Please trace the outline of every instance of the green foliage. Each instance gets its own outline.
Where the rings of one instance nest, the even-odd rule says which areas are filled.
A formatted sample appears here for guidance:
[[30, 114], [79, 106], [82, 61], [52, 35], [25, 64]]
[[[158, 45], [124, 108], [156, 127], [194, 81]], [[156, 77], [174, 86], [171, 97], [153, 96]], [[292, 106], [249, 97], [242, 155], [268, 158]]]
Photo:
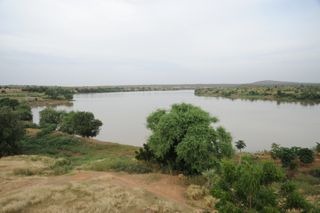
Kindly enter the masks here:
[[[290, 182], [283, 182], [285, 176], [283, 171], [271, 162], [261, 162], [244, 159], [241, 164], [237, 164], [231, 161], [222, 161], [221, 168], [216, 175], [212, 189], [213, 195], [219, 199], [216, 206], [219, 212], [282, 212], [283, 209], [290, 209], [295, 208], [306, 212], [310, 207], [310, 205], [296, 190], [295, 186]], [[273, 185], [281, 184], [281, 192], [279, 193]]]
[[56, 175], [60, 175], [68, 173], [69, 171], [73, 169], [73, 166], [71, 160], [67, 158], [58, 158], [55, 162], [55, 163], [49, 168], [53, 170], [53, 174]]
[[4, 98], [0, 99], [0, 108], [8, 108], [14, 111], [15, 111], [18, 116], [20, 120], [29, 121], [33, 120], [32, 119], [32, 115], [30, 106], [26, 105], [25, 103], [21, 103], [17, 100], [8, 98]]
[[15, 110], [17, 106], [19, 106], [20, 103], [17, 100], [8, 98], [4, 98], [0, 99], [0, 108], [5, 107], [12, 108], [10, 109]]
[[301, 148], [298, 153], [299, 158], [302, 163], [309, 164], [313, 162], [314, 162], [314, 154], [312, 150], [307, 148]]
[[271, 148], [271, 152], [270, 150], [271, 156], [273, 159], [277, 159], [278, 157], [279, 155], [280, 157], [281, 148], [280, 150], [280, 145], [275, 143], [272, 143]]
[[230, 134], [221, 127], [214, 129], [211, 125], [217, 121], [216, 117], [211, 117], [209, 114], [198, 107], [188, 104], [183, 103], [173, 105], [170, 111], [158, 110], [148, 116], [147, 121], [147, 127], [153, 132], [149, 138], [145, 149], [141, 150], [137, 154], [137, 158], [149, 161], [153, 158], [152, 161], [156, 162], [163, 166], [168, 167], [171, 169], [183, 171], [190, 174], [198, 174], [216, 165], [219, 160], [225, 157], [230, 157], [233, 153]]
[[75, 167], [80, 167], [83, 169], [87, 169], [101, 171], [123, 171], [131, 173], [146, 173], [153, 170], [142, 162], [139, 162], [134, 159], [134, 152], [138, 149], [135, 147], [111, 143], [97, 144], [89, 143], [80, 138], [76, 138], [66, 134], [47, 134], [34, 137], [25, 137], [21, 142], [21, 150], [23, 154], [34, 155], [42, 155], [57, 158], [54, 164], [49, 168], [53, 170], [53, 174], [57, 175], [67, 173]]
[[89, 112], [84, 112], [78, 111], [80, 112], [71, 112], [66, 114], [63, 118], [59, 130], [71, 134], [75, 134], [80, 135], [86, 137], [92, 137], [96, 136], [99, 132], [100, 128], [101, 125], [102, 127], [102, 122], [99, 120], [94, 118], [94, 117], [93, 113]]
[[41, 134], [46, 134], [51, 132], [54, 130], [58, 129], [63, 132], [70, 134], [75, 134], [80, 135], [86, 137], [93, 137], [98, 134], [100, 130], [100, 126], [102, 126], [102, 122], [94, 117], [93, 113], [89, 112], [80, 112], [82, 111], [74, 112], [74, 111], [67, 113], [63, 111], [57, 111], [51, 108], [46, 108], [40, 112], [40, 127], [43, 129]]
[[19, 119], [19, 115], [15, 112], [8, 108], [0, 108], [0, 157], [8, 155], [17, 154], [19, 151], [19, 147], [18, 143], [25, 133], [21, 122]]
[[40, 121], [39, 123], [41, 128], [48, 126], [54, 126], [56, 130], [63, 117], [66, 113], [62, 111], [57, 111], [52, 108], [48, 107], [41, 111], [40, 112]]
[[33, 115], [32, 117], [31, 107], [25, 104], [18, 104], [20, 105], [16, 107], [16, 110], [15, 110], [18, 115], [20, 120], [28, 121], [32, 121]]
[[246, 146], [245, 142], [242, 140], [238, 140], [240, 141], [235, 142], [236, 146], [237, 149], [241, 151], [241, 150], [245, 148]]
[[46, 95], [51, 99], [61, 99], [72, 100], [73, 98], [73, 92], [68, 89], [64, 89], [60, 87], [49, 87], [44, 91], [45, 95]]
[[41, 131], [37, 133], [37, 136], [43, 136], [48, 134], [56, 130], [56, 125], [54, 124], [47, 124], [45, 127], [41, 128]]
[[205, 96], [224, 97], [234, 99], [236, 98], [254, 100], [266, 100], [289, 101], [287, 102], [298, 101], [307, 104], [312, 104], [320, 102], [320, 85], [293, 85], [287, 86], [283, 85], [269, 86], [265, 86], [247, 85], [249, 86], [240, 85], [242, 86], [226, 87], [199, 88], [195, 90], [195, 95], [201, 96]]
[[72, 100], [73, 98], [74, 91], [70, 88], [56, 87], [38, 86], [27, 86], [23, 88], [22, 87], [22, 91], [34, 92], [43, 93], [51, 99], [61, 99]]
[[154, 154], [149, 147], [148, 144], [143, 144], [143, 148], [139, 148], [139, 150], [135, 152], [136, 156], [134, 157], [138, 160], [142, 160], [147, 162], [151, 162], [156, 158]]
[[95, 162], [94, 162], [88, 167], [92, 170], [99, 171], [122, 171], [130, 173], [140, 173], [140, 174], [144, 173], [148, 173], [152, 172], [152, 169], [144, 164], [139, 162], [132, 161], [125, 158], [109, 158], [111, 159], [106, 159], [101, 161]]
[[287, 167], [292, 167], [295, 159], [297, 158], [297, 154], [295, 150], [291, 148], [287, 148], [285, 147], [281, 148], [281, 149], [279, 153], [279, 157], [283, 166], [284, 167], [289, 168]]
[[288, 168], [291, 170], [295, 170], [299, 165], [299, 161], [306, 164], [312, 163], [314, 160], [314, 154], [312, 150], [307, 148], [293, 147], [289, 148], [285, 147], [281, 147], [277, 144], [272, 144], [271, 155], [273, 159], [280, 159], [283, 167]]

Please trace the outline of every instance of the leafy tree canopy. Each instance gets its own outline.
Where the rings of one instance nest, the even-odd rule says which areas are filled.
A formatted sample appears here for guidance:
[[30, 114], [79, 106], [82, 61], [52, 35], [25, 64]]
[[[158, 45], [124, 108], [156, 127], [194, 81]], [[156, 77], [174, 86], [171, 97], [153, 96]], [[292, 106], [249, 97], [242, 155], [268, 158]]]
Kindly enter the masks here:
[[94, 117], [93, 113], [89, 112], [83, 112], [79, 111], [81, 112], [72, 112], [68, 113], [64, 116], [63, 117], [60, 128], [61, 131], [71, 134], [75, 134], [80, 135], [86, 137], [93, 137], [97, 135], [98, 134], [100, 130], [100, 126], [102, 126], [102, 122], [99, 120], [94, 118]]
[[153, 156], [153, 160], [162, 165], [167, 166], [172, 169], [180, 170], [190, 174], [196, 174], [214, 166], [218, 161], [224, 157], [230, 157], [233, 153], [231, 142], [231, 137], [229, 133], [225, 131], [222, 127], [214, 128], [213, 124], [217, 122], [217, 118], [210, 116], [210, 114], [197, 107], [190, 104], [183, 103], [181, 104], [174, 104], [169, 111], [163, 110], [158, 110], [149, 115], [147, 119], [147, 126], [152, 132], [152, 133], [147, 142], [147, 149], [142, 150], [138, 153], [137, 158], [140, 159], [144, 156], [148, 156], [148, 160]]

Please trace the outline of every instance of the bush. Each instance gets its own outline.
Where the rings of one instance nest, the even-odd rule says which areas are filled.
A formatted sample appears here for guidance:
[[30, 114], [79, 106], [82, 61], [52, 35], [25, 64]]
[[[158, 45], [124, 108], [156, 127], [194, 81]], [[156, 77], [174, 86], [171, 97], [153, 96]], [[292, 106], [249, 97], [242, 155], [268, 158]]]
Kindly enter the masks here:
[[53, 170], [53, 174], [56, 175], [61, 175], [69, 172], [73, 168], [72, 163], [69, 159], [63, 158], [58, 158], [55, 162], [55, 163], [49, 168]]
[[[290, 182], [283, 182], [285, 176], [283, 171], [271, 162], [260, 162], [243, 159], [242, 163], [238, 164], [231, 161], [223, 161], [221, 167], [214, 181], [212, 192], [219, 200], [216, 206], [219, 212], [279, 212], [285, 209], [295, 208], [299, 210], [306, 211], [309, 209], [310, 205], [296, 190], [295, 186]], [[281, 193], [277, 193], [275, 185], [281, 185]]]
[[170, 111], [158, 110], [149, 115], [147, 119], [147, 126], [152, 132], [144, 149], [137, 152], [137, 159], [142, 159], [148, 161], [152, 160], [158, 163], [162, 166], [170, 169], [182, 171], [189, 174], [200, 174], [201, 172], [213, 167], [224, 157], [230, 157], [233, 153], [233, 149], [231, 143], [231, 135], [221, 127], [214, 129], [211, 124], [215, 123], [217, 119], [211, 116], [206, 112], [199, 108], [192, 105], [183, 103], [184, 104], [176, 104], [172, 106]]
[[304, 148], [300, 149], [298, 153], [299, 157], [299, 158], [302, 163], [309, 164], [313, 162], [314, 162], [314, 154], [312, 150], [307, 148]]

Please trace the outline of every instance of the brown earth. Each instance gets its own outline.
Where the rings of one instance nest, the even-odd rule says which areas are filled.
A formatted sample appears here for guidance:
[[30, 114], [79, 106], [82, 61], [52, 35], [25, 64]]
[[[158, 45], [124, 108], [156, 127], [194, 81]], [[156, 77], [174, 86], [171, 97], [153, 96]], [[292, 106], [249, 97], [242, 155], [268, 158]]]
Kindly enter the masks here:
[[46, 164], [50, 164], [51, 159], [46, 157], [32, 156], [14, 156], [0, 159], [0, 212], [88, 212], [202, 212], [199, 210], [189, 205], [185, 193], [187, 187], [184, 183], [182, 179], [177, 176], [156, 173], [146, 174], [132, 174], [112, 172], [100, 172], [79, 170], [66, 175], [56, 176], [20, 176], [14, 172], [22, 168], [26, 168], [33, 169], [46, 167]]

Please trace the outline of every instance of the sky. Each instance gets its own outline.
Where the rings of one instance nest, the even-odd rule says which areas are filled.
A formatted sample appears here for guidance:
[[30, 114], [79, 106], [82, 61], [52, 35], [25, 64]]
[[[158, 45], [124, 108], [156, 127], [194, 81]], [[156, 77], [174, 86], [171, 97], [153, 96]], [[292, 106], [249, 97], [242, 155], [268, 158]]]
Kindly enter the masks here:
[[0, 85], [14, 84], [25, 85], [112, 85], [135, 84], [180, 84], [203, 83], [246, 83], [263, 80], [295, 81], [320, 83], [320, 0], [116, 0], [0, 0]]

